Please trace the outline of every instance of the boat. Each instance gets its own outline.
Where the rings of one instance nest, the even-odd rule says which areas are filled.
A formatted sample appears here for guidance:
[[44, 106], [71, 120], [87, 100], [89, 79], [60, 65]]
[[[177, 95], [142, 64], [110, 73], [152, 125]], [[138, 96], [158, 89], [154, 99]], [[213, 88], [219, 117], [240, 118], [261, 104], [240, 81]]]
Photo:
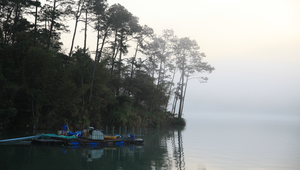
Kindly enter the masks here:
[[121, 147], [125, 145], [123, 144], [143, 144], [144, 140], [140, 138], [138, 139], [134, 139], [134, 137], [130, 136], [130, 138], [124, 138], [124, 139], [119, 135], [104, 135], [101, 130], [95, 130], [91, 127], [87, 136], [87, 132], [84, 136], [82, 136], [80, 131], [74, 133], [70, 131], [69, 130], [67, 126], [68, 125], [63, 125], [63, 130], [58, 132], [58, 134], [39, 134], [35, 136], [31, 136], [19, 138], [0, 140], [0, 144], [14, 144], [10, 142], [19, 142], [26, 141], [31, 143], [29, 144], [40, 144], [51, 145], [70, 146], [77, 147], [81, 146], [88, 147], [96, 147], [115, 146], [119, 146]]
[[117, 139], [117, 136], [112, 136], [104, 135], [104, 140], [112, 140]]

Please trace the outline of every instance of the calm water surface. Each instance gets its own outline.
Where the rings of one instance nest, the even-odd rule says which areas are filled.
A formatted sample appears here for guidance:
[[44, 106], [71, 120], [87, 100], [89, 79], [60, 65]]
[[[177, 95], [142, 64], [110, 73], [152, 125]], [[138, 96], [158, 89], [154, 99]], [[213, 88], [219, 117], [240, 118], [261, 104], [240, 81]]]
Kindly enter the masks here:
[[[223, 116], [203, 116], [196, 118], [187, 118], [187, 126], [183, 128], [151, 129], [144, 132], [145, 145], [141, 146], [131, 146], [103, 148], [78, 148], [46, 146], [37, 146], [33, 145], [25, 146], [20, 146], [0, 145], [0, 157], [1, 169], [22, 169], [26, 170], [45, 169], [66, 169], [74, 170], [81, 169], [91, 170], [98, 169], [114, 169], [118, 170], [125, 169], [167, 169], [208, 170], [300, 170], [300, 124], [299, 117], [273, 117], [253, 116], [249, 117]], [[27, 136], [34, 132], [17, 132], [1, 132], [0, 139], [14, 137]]]

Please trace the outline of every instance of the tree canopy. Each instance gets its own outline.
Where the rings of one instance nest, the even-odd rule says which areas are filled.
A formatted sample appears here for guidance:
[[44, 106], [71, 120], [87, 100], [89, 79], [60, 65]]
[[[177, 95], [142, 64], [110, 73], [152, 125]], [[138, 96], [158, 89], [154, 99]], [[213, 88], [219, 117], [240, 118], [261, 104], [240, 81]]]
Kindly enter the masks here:
[[[120, 4], [109, 5], [105, 0], [52, 0], [43, 4], [37, 0], [0, 0], [0, 129], [14, 128], [55, 129], [63, 124], [67, 124], [77, 129], [85, 128], [89, 126], [102, 127], [106, 125], [133, 126], [157, 126], [167, 123], [172, 117], [182, 117], [184, 101], [189, 78], [196, 73], [211, 72], [215, 69], [201, 60], [206, 55], [200, 52], [197, 42], [188, 38], [178, 38], [172, 30], [164, 30], [161, 36], [155, 35], [153, 29], [146, 25], [140, 25], [139, 18], [130, 12]], [[62, 21], [66, 18], [75, 20], [75, 28], [72, 35], [70, 51], [66, 54], [62, 51], [61, 35], [69, 31], [67, 24]], [[89, 28], [97, 32], [95, 53], [91, 53], [86, 47]], [[77, 29], [83, 24], [84, 34], [84, 47], [74, 46]], [[135, 50], [133, 57], [124, 57], [131, 49]], [[134, 48], [130, 48], [133, 43]]]

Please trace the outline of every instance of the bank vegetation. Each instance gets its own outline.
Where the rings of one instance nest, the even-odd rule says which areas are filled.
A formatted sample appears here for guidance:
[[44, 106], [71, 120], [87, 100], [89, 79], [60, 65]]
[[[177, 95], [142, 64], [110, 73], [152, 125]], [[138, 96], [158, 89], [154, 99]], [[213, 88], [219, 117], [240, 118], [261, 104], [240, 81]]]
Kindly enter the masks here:
[[[184, 101], [188, 82], [196, 73], [211, 72], [215, 69], [201, 60], [206, 55], [200, 52], [197, 42], [186, 37], [178, 39], [173, 30], [164, 30], [162, 35], [157, 36], [149, 26], [139, 24], [139, 19], [120, 4], [109, 5], [105, 0], [53, 0], [42, 3], [38, 0], [0, 0], [0, 128], [5, 129], [23, 129], [27, 128], [42, 129], [56, 129], [63, 124], [67, 124], [75, 129], [80, 129], [92, 126], [100, 128], [106, 125], [123, 126], [159, 126], [171, 124], [174, 117], [181, 121], [184, 105]], [[61, 36], [72, 31], [70, 51], [63, 53]], [[73, 45], [79, 29], [84, 30], [83, 47]], [[89, 32], [96, 32], [96, 42], [89, 42]], [[87, 49], [87, 43], [96, 43], [96, 49]], [[74, 30], [69, 30], [66, 20], [74, 23]], [[130, 57], [126, 56], [132, 48], [134, 55]], [[207, 81], [207, 77], [197, 77], [203, 82]]]

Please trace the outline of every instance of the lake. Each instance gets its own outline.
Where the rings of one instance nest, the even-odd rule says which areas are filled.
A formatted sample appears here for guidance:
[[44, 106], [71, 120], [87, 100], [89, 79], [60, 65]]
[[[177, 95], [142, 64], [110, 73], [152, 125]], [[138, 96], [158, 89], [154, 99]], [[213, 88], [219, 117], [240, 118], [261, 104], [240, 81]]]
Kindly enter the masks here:
[[[138, 169], [168, 169], [173, 170], [177, 169], [198, 170], [300, 170], [300, 119], [296, 116], [266, 116], [258, 115], [254, 116], [220, 115], [215, 115], [204, 115], [196, 117], [187, 117], [187, 126], [183, 128], [179, 127], [143, 130], [145, 142], [143, 146], [132, 145], [121, 147], [91, 148], [79, 148], [37, 145], [23, 145], [16, 146], [4, 145], [0, 145], [0, 157], [1, 169], [47, 170], [60, 169], [70, 169], [74, 170], [81, 169], [91, 170], [98, 169], [113, 169], [117, 170]], [[9, 132], [1, 132], [0, 139], [24, 136], [29, 136], [36, 132], [17, 131]]]

